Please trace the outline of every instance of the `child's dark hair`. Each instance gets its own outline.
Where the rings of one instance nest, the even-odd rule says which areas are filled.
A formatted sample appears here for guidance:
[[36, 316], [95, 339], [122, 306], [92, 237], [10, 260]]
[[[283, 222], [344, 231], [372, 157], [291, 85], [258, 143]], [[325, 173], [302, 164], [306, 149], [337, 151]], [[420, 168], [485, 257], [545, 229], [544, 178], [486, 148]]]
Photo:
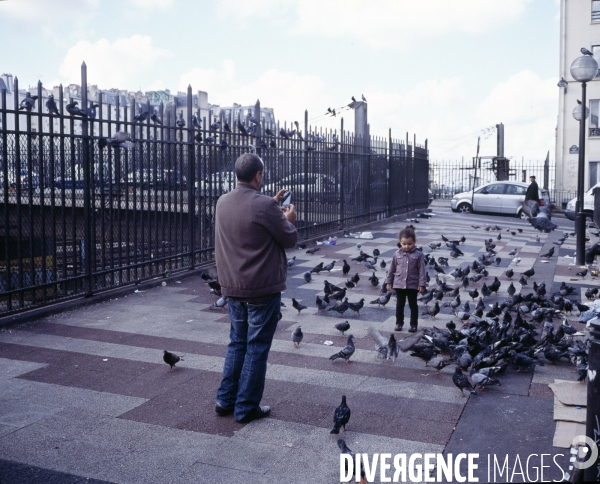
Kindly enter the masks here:
[[416, 238], [415, 229], [413, 225], [407, 225], [405, 228], [400, 231], [398, 236], [400, 241], [401, 238], [411, 239], [415, 242], [416, 242]]

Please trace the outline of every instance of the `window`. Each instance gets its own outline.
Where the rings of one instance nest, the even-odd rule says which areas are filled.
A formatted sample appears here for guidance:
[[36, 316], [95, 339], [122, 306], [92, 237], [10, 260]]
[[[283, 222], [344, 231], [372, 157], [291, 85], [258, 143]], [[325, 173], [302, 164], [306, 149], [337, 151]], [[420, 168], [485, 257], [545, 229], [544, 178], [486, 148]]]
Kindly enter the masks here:
[[592, 187], [597, 184], [600, 180], [600, 161], [596, 160], [590, 160], [589, 163], [589, 187]]
[[591, 17], [592, 21], [600, 21], [600, 0], [592, 0], [592, 6]]
[[590, 116], [589, 123], [589, 136], [600, 136], [600, 127], [599, 123], [600, 113], [600, 99], [591, 99], [589, 103]]
[[525, 195], [527, 189], [524, 187], [517, 185], [509, 185], [508, 184], [506, 193], [512, 195]]
[[495, 184], [487, 186], [486, 191], [487, 193], [492, 194], [503, 194], [505, 185], [503, 184]]

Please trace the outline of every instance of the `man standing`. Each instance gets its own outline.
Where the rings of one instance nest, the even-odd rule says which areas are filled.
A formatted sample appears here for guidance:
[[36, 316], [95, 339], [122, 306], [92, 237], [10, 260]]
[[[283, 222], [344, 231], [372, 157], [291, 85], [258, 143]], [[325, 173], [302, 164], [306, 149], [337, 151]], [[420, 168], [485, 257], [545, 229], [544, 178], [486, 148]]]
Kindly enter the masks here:
[[530, 180], [531, 182], [527, 189], [525, 197], [525, 202], [532, 200], [536, 202], [538, 202], [539, 198], [539, 188], [537, 183], [536, 182], [536, 177], [534, 176], [530, 176]]
[[224, 364], [222, 381], [217, 393], [215, 410], [219, 417], [233, 413], [236, 421], [244, 423], [270, 415], [270, 406], [260, 406], [263, 393], [269, 352], [280, 314], [281, 300], [281, 291], [286, 288], [287, 260], [284, 248], [295, 248], [299, 235], [293, 224], [297, 218], [293, 204], [284, 209], [278, 204], [286, 190], [282, 189], [272, 198], [259, 193], [264, 178], [264, 163], [258, 155], [248, 153], [240, 156], [235, 163], [237, 185], [235, 189], [219, 198], [216, 207], [215, 257], [222, 294], [228, 296], [228, 305], [231, 324], [230, 339]]

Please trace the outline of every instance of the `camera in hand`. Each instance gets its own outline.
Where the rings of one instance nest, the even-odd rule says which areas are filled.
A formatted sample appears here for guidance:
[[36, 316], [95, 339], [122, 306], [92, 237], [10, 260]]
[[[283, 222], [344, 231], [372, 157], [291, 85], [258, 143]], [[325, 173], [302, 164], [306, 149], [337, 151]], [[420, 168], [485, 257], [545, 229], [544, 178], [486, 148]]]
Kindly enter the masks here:
[[281, 202], [281, 206], [284, 207], [289, 207], [291, 202], [291, 198], [292, 192], [288, 190], [288, 191], [284, 193], [283, 198]]

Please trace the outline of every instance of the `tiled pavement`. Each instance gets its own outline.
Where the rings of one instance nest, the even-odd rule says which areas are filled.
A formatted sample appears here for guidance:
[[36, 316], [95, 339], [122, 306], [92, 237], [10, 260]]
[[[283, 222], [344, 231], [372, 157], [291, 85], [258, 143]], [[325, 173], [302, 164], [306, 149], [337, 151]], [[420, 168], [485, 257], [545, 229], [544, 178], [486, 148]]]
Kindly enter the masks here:
[[[386, 335], [395, 327], [394, 300], [384, 309], [368, 303], [380, 294], [367, 280], [371, 272], [350, 259], [358, 255], [357, 241], [367, 253], [378, 247], [386, 263], [394, 252], [402, 221], [375, 228], [373, 240], [341, 238], [335, 246], [323, 245], [314, 256], [297, 249], [288, 253], [296, 258], [283, 299], [286, 305], [273, 342], [263, 402], [272, 406], [272, 418], [243, 425], [214, 415], [214, 403], [228, 338], [228, 315], [210, 308], [215, 299], [200, 278], [189, 278], [91, 306], [0, 330], [0, 482], [106, 482], [131, 483], [242, 482], [249, 483], [302, 482], [326, 483], [339, 481], [339, 456], [335, 436], [329, 434], [334, 409], [344, 393], [353, 412], [345, 437], [351, 449], [365, 453], [445, 453], [474, 452], [499, 455], [564, 454], [553, 446], [552, 395], [546, 384], [557, 378], [575, 379], [571, 364], [547, 365], [527, 374], [507, 372], [501, 384], [469, 399], [462, 397], [451, 381], [452, 366], [437, 375], [418, 359], [403, 353], [394, 367], [377, 358], [366, 329], [372, 325]], [[512, 260], [507, 251], [516, 248], [522, 260], [515, 270], [537, 269], [532, 281], [552, 281], [555, 289], [563, 280], [582, 289], [598, 282], [573, 277], [572, 255], [575, 241], [570, 237], [550, 263], [542, 263], [537, 254], [550, 248], [563, 230], [541, 235], [525, 222], [513, 218], [452, 214], [447, 206], [438, 203], [433, 219], [421, 219], [417, 229], [418, 244], [426, 249], [443, 234], [452, 239], [465, 235], [464, 258], [449, 261], [453, 268], [483, 251], [483, 240], [493, 238], [502, 262], [489, 267], [488, 283], [496, 274], [502, 282], [499, 299], [506, 298], [507, 279], [504, 272]], [[342, 259], [346, 259], [362, 279], [348, 294], [350, 301], [367, 300], [359, 315], [317, 312], [314, 301], [322, 291], [324, 280], [343, 286]], [[348, 319], [358, 347], [350, 365], [328, 359], [347, 339], [333, 328], [334, 323]], [[302, 274], [320, 262], [335, 261], [337, 266], [329, 273], [314, 275], [312, 283], [305, 284]], [[186, 357], [170, 374], [162, 361], [163, 348]], [[453, 317], [445, 307], [435, 320], [420, 319], [420, 327], [442, 326]], [[305, 337], [298, 350], [294, 348], [289, 334], [300, 323]], [[299, 314], [291, 305], [292, 296], [310, 307]], [[502, 226], [502, 232], [482, 230], [488, 224]], [[572, 231], [572, 222], [558, 218], [560, 226]], [[480, 481], [487, 480], [487, 469], [480, 465]], [[449, 251], [443, 247], [434, 254], [448, 257]], [[555, 465], [550, 479], [562, 477]], [[506, 228], [524, 230], [513, 236]], [[460, 291], [463, 302], [469, 298], [466, 292]]]

